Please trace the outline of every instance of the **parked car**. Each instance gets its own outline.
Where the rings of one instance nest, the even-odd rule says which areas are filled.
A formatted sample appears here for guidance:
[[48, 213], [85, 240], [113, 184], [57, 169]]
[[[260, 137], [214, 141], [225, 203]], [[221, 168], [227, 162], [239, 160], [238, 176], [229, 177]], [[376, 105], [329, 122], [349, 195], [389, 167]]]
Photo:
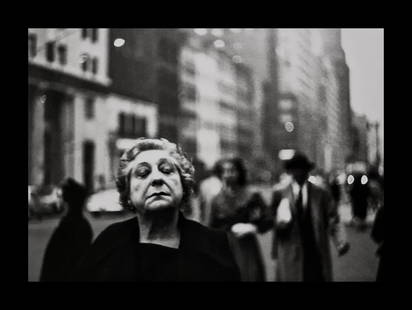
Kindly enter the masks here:
[[61, 193], [61, 189], [59, 187], [51, 185], [47, 186], [40, 186], [28, 185], [28, 218], [30, 219], [34, 217], [40, 219], [44, 216], [59, 214], [64, 211], [64, 206]]
[[115, 189], [107, 189], [95, 193], [90, 196], [87, 203], [86, 207], [87, 211], [91, 213], [94, 216], [98, 216], [104, 214], [108, 214], [122, 213], [126, 210], [119, 204], [119, 192]]

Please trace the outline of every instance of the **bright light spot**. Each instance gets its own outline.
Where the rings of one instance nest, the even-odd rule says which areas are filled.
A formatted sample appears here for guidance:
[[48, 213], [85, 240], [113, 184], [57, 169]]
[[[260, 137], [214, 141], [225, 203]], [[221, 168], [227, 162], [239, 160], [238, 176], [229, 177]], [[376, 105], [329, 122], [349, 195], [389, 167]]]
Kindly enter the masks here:
[[368, 177], [365, 175], [363, 175], [361, 179], [361, 184], [364, 185], [368, 182]]
[[125, 44], [125, 40], [121, 38], [118, 38], [114, 40], [114, 46], [116, 47], [120, 47], [124, 45]]
[[207, 30], [206, 28], [195, 28], [194, 31], [196, 34], [201, 35], [206, 35], [208, 31]]
[[215, 36], [221, 37], [223, 35], [223, 31], [220, 29], [212, 29], [211, 33]]
[[284, 160], [288, 160], [292, 158], [295, 152], [295, 150], [291, 149], [284, 149], [279, 151], [279, 159]]
[[232, 57], [232, 60], [236, 63], [241, 63], [242, 61], [242, 60], [241, 56], [237, 55], [236, 55]]
[[217, 48], [224, 48], [225, 46], [225, 42], [222, 40], [215, 40], [214, 42], [214, 46]]
[[318, 181], [316, 177], [314, 176], [310, 176], [308, 179], [309, 182], [317, 184]]
[[234, 33], [240, 33], [242, 30], [239, 28], [230, 28], [229, 30]]
[[291, 122], [289, 121], [284, 124], [286, 125], [284, 125], [287, 132], [293, 132], [294, 128], [294, 124]]
[[354, 181], [354, 177], [351, 175], [349, 175], [347, 179], [348, 184], [351, 185]]
[[40, 98], [40, 103], [44, 104], [45, 103], [47, 99], [47, 95], [42, 95]]

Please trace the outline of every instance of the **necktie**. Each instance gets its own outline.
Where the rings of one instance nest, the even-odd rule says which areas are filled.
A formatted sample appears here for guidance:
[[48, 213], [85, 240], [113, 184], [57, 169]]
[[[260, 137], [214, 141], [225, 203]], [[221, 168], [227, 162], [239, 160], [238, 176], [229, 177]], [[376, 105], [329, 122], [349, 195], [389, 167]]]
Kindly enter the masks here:
[[303, 216], [303, 202], [302, 191], [302, 187], [300, 187], [299, 191], [295, 204], [297, 211], [298, 216], [301, 220]]

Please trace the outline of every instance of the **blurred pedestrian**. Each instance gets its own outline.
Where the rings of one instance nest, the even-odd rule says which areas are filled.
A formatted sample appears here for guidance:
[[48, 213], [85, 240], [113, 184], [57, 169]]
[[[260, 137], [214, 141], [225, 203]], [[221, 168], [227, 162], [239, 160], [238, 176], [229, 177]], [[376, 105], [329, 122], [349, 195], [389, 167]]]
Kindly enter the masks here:
[[351, 202], [352, 208], [352, 213], [353, 217], [352, 222], [359, 230], [364, 230], [367, 228], [366, 223], [366, 219], [368, 212], [368, 205], [369, 199], [370, 189], [368, 185], [368, 179], [365, 173], [359, 172], [355, 172], [348, 176], [352, 178], [352, 182], [349, 186], [349, 194]]
[[75, 265], [88, 249], [92, 242], [93, 232], [90, 224], [83, 214], [83, 210], [87, 196], [86, 187], [71, 178], [67, 178], [62, 185], [62, 198], [66, 206], [67, 211], [61, 220], [58, 226], [53, 233], [49, 241], [45, 251], [40, 278], [41, 282], [58, 281], [68, 281]]
[[203, 180], [207, 177], [207, 173], [204, 162], [195, 156], [192, 161], [194, 168], [194, 177], [193, 194], [189, 202], [184, 210], [182, 210], [184, 216], [189, 219], [202, 223], [202, 211], [200, 190], [200, 186]]
[[332, 197], [337, 205], [339, 206], [339, 205], [341, 198], [341, 190], [337, 174], [332, 172], [329, 176], [329, 186]]
[[137, 215], [128, 220], [110, 225], [99, 235], [86, 256], [78, 266], [74, 279], [86, 281], [238, 281], [240, 277], [225, 234], [217, 231], [213, 231], [196, 222], [186, 219], [181, 211], [192, 195], [194, 169], [192, 164], [177, 145], [165, 139], [155, 139], [139, 138], [131, 148], [125, 151], [121, 158], [116, 182], [121, 204]]
[[384, 206], [382, 205], [377, 211], [372, 229], [371, 234], [372, 239], [378, 244], [378, 248], [376, 254], [380, 257], [379, 262], [376, 280], [378, 282], [383, 282], [385, 277], [384, 264], [384, 256], [385, 258], [384, 249], [384, 239], [385, 241], [384, 232]]
[[277, 281], [297, 281], [320, 282], [332, 280], [332, 266], [328, 233], [331, 234], [339, 255], [345, 254], [349, 249], [349, 244], [346, 239], [345, 229], [339, 218], [336, 204], [327, 190], [308, 181], [309, 172], [314, 168], [314, 164], [302, 153], [296, 151], [292, 158], [285, 162], [285, 171], [292, 176], [292, 182], [276, 189], [273, 194], [272, 201], [272, 208], [275, 215], [275, 224], [272, 255], [277, 261]]
[[211, 214], [211, 204], [213, 199], [220, 191], [222, 187], [222, 182], [219, 178], [217, 174], [217, 165], [215, 164], [211, 170], [208, 177], [201, 181], [199, 188], [199, 199], [201, 219], [201, 223], [206, 226], [210, 226]]
[[258, 232], [264, 232], [272, 228], [272, 220], [268, 215], [268, 209], [260, 193], [251, 190], [247, 185], [247, 172], [242, 159], [237, 157], [232, 158], [224, 158], [217, 163], [217, 175], [221, 180], [223, 185], [220, 191], [213, 199], [211, 205], [211, 212], [210, 227], [227, 231], [229, 236], [236, 261], [240, 269], [242, 281], [265, 281], [265, 271], [263, 259], [257, 237]]

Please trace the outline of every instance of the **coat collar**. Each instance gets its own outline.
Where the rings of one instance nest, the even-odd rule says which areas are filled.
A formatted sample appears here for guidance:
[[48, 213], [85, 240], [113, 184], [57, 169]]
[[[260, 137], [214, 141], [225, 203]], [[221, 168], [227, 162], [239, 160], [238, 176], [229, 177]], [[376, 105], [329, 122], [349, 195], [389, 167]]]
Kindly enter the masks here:
[[[180, 244], [178, 249], [184, 251], [188, 250], [192, 251], [195, 250], [208, 253], [209, 249], [208, 242], [205, 242], [203, 231], [207, 229], [207, 228], [198, 223], [192, 221], [185, 218], [183, 214], [179, 211], [178, 220], [178, 228], [180, 232]], [[138, 242], [140, 232], [139, 225], [136, 215], [134, 217], [123, 222], [125, 230], [127, 230], [128, 240], [133, 243]]]

